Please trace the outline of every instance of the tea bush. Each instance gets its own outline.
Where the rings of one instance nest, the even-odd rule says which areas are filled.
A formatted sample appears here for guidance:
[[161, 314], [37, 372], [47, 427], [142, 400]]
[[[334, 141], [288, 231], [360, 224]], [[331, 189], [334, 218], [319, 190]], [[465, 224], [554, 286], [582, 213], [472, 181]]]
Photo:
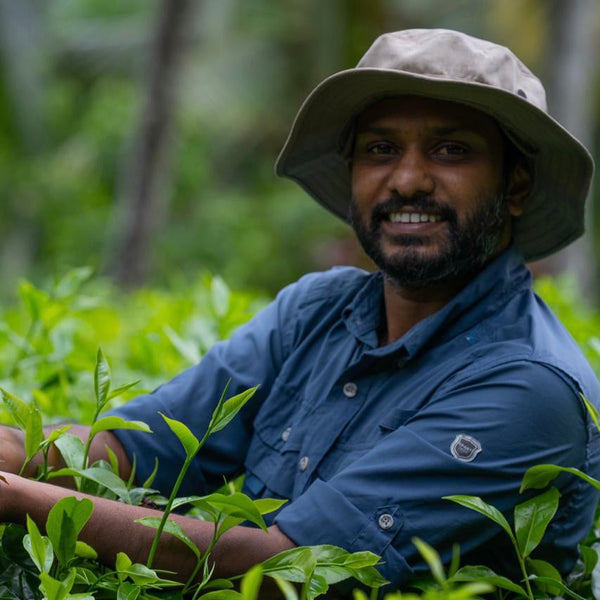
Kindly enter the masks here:
[[[212, 579], [208, 550], [202, 553], [168, 515], [185, 505], [193, 515], [215, 523], [215, 539], [232, 526], [247, 520], [264, 529], [263, 515], [279, 507], [280, 500], [250, 500], [232, 483], [210, 496], [177, 498], [178, 484], [167, 499], [151, 489], [151, 479], [139, 487], [119, 479], [116, 461], [90, 464], [87, 447], [62, 427], [46, 438], [41, 423], [74, 421], [92, 424], [92, 436], [103, 430], [125, 427], [145, 428], [143, 423], [126, 424], [116, 417], [102, 417], [105, 408], [157, 385], [198, 360], [213, 343], [224, 338], [265, 304], [266, 299], [254, 294], [230, 290], [221, 278], [204, 274], [169, 291], [146, 289], [125, 296], [101, 278], [94, 278], [90, 269], [80, 268], [38, 287], [24, 280], [18, 288], [19, 302], [2, 310], [0, 321], [0, 387], [2, 391], [1, 420], [25, 429], [27, 458], [55, 444], [63, 454], [67, 467], [54, 473], [42, 466], [39, 478], [48, 480], [61, 475], [74, 476], [78, 490], [139, 504], [148, 495], [165, 510], [161, 519], [144, 519], [142, 524], [157, 530], [147, 564], [135, 564], [121, 553], [113, 569], [98, 564], [94, 549], [77, 539], [94, 507], [88, 500], [64, 499], [49, 513], [44, 535], [30, 518], [25, 528], [10, 523], [0, 527], [0, 599], [100, 599], [203, 598], [210, 600], [259, 597], [264, 576], [274, 579], [283, 599], [312, 598], [325, 594], [331, 585], [350, 577], [364, 585], [353, 593], [356, 600], [374, 598], [384, 583], [375, 568], [379, 558], [368, 551], [351, 554], [333, 546], [302, 547], [279, 555], [252, 569], [237, 581]], [[519, 581], [510, 581], [481, 566], [461, 566], [458, 547], [451, 565], [444, 568], [435, 550], [417, 538], [413, 541], [430, 567], [431, 575], [410, 593], [387, 593], [386, 600], [426, 598], [465, 599], [490, 594], [523, 598], [566, 596], [577, 598], [597, 597], [597, 523], [580, 549], [582, 558], [577, 574], [565, 581], [551, 564], [531, 558], [558, 506], [558, 492], [548, 484], [564, 469], [545, 464], [528, 471], [522, 487], [546, 490], [515, 508], [511, 523], [497, 510], [476, 497], [454, 496], [446, 498], [485, 515], [505, 532], [512, 541], [524, 577]], [[600, 366], [600, 342], [592, 334], [600, 323], [600, 315], [581, 304], [570, 281], [541, 280], [536, 286], [573, 334], [596, 369]], [[180, 479], [209, 434], [224, 428], [253, 393], [253, 389], [228, 399], [225, 389], [205, 436], [198, 440], [184, 424], [164, 417], [177, 443], [183, 444], [186, 455]], [[175, 536], [197, 556], [197, 569], [186, 585], [180, 585], [151, 566], [162, 531]], [[600, 489], [600, 483], [571, 468], [570, 472]], [[589, 407], [597, 424], [599, 416]]]

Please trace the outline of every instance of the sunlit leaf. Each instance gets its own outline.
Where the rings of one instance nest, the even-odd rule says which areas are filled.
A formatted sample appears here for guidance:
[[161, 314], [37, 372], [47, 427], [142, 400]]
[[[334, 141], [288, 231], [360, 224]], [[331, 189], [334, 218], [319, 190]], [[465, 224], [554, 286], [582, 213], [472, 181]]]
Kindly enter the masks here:
[[66, 433], [55, 440], [55, 445], [59, 450], [68, 468], [80, 468], [84, 458], [85, 446], [82, 440], [76, 435]]
[[509, 524], [506, 519], [498, 509], [486, 503], [480, 497], [461, 495], [445, 496], [443, 499], [449, 500], [475, 511], [485, 516], [495, 522], [503, 528], [506, 533], [510, 536], [511, 540], [515, 540]]
[[[182, 527], [178, 522], [168, 519], [164, 525], [163, 532], [166, 532], [174, 536], [184, 543], [197, 557], [201, 556], [198, 548], [185, 532]], [[154, 529], [158, 529], [162, 519], [158, 517], [144, 517], [135, 521], [135, 522]]]
[[527, 598], [527, 593], [525, 589], [508, 578], [498, 575], [490, 568], [482, 566], [466, 566], [459, 569], [449, 581], [464, 582], [477, 581], [486, 582], [495, 587], [507, 590]]
[[528, 489], [540, 489], [545, 487], [558, 476], [562, 472], [570, 473], [584, 480], [598, 490], [600, 490], [600, 482], [584, 473], [578, 469], [547, 464], [543, 464], [534, 466], [527, 470], [523, 479], [520, 490], [522, 492]]
[[440, 557], [437, 551], [428, 544], [419, 538], [413, 537], [412, 542], [428, 565], [431, 572], [434, 578], [442, 587], [446, 579], [446, 577]]
[[209, 427], [209, 432], [214, 433], [220, 431], [229, 423], [252, 397], [258, 388], [258, 386], [256, 386], [238, 394], [226, 400], [220, 408], [220, 410], [216, 410], [211, 420]]
[[172, 419], [159, 412], [171, 430], [176, 436], [184, 448], [188, 459], [195, 455], [199, 448], [199, 441], [190, 430], [187, 426], [179, 421]]
[[122, 429], [142, 431], [148, 433], [152, 433], [152, 432], [147, 424], [141, 421], [129, 421], [117, 416], [107, 416], [99, 419], [91, 426], [90, 433], [91, 438], [101, 431], [107, 431], [111, 430]]
[[23, 541], [24, 546], [31, 558], [40, 572], [49, 572], [52, 566], [54, 558], [54, 553], [50, 539], [46, 536], [42, 536], [35, 522], [27, 514], [26, 519], [28, 534], [24, 536]]
[[516, 537], [522, 556], [527, 557], [538, 546], [542, 539], [548, 525], [554, 516], [558, 508], [560, 494], [556, 488], [550, 488], [549, 490], [526, 501], [516, 506], [514, 511], [515, 519], [515, 529]]
[[240, 589], [242, 597], [246, 600], [256, 600], [259, 596], [259, 592], [263, 578], [263, 572], [261, 564], [252, 567], [245, 573], [242, 579]]
[[97, 357], [94, 375], [94, 388], [97, 406], [99, 410], [106, 404], [111, 381], [110, 370], [108, 363], [100, 347], [97, 352]]
[[126, 503], [131, 504], [131, 499], [126, 484], [116, 475], [110, 470], [98, 467], [90, 467], [86, 469], [66, 468], [54, 471], [49, 474], [49, 479], [65, 476], [81, 477], [93, 481], [109, 490]]

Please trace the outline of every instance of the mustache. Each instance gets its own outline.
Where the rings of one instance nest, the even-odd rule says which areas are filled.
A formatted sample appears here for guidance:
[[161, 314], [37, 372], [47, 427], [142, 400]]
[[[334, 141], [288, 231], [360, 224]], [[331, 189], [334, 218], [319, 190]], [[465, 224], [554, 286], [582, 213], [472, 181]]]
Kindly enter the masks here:
[[373, 210], [371, 216], [373, 224], [377, 224], [388, 219], [390, 213], [401, 212], [406, 208], [409, 207], [413, 210], [435, 214], [440, 216], [444, 220], [454, 224], [457, 220], [457, 213], [451, 206], [444, 202], [437, 201], [437, 199], [424, 195], [410, 197], [394, 196], [378, 204]]

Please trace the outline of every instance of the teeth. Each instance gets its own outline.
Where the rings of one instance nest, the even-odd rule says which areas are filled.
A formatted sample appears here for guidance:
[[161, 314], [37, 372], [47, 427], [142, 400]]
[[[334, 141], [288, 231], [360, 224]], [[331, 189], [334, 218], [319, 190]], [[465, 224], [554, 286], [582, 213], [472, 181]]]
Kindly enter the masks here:
[[440, 221], [441, 217], [438, 215], [425, 213], [405, 212], [399, 213], [391, 213], [389, 217], [389, 221], [396, 223], [396, 222], [405, 223], [424, 223], [428, 222], [435, 223]]

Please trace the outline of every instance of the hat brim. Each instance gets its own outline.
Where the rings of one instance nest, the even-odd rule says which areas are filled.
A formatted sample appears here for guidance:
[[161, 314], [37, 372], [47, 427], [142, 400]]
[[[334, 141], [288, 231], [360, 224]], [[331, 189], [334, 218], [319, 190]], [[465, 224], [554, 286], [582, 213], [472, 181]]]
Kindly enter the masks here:
[[522, 215], [515, 222], [513, 236], [525, 260], [536, 260], [560, 250], [584, 232], [584, 206], [593, 171], [593, 161], [586, 148], [549, 115], [516, 94], [475, 82], [464, 82], [394, 70], [369, 68], [358, 68], [340, 72], [324, 80], [306, 99], [297, 115], [287, 140], [276, 162], [276, 173], [295, 181], [323, 206], [342, 219], [347, 220], [351, 196], [351, 184], [348, 166], [342, 151], [343, 134], [349, 123], [369, 105], [378, 100], [389, 96], [412, 95], [445, 100], [467, 105], [493, 117], [529, 159], [532, 167], [533, 186]]

